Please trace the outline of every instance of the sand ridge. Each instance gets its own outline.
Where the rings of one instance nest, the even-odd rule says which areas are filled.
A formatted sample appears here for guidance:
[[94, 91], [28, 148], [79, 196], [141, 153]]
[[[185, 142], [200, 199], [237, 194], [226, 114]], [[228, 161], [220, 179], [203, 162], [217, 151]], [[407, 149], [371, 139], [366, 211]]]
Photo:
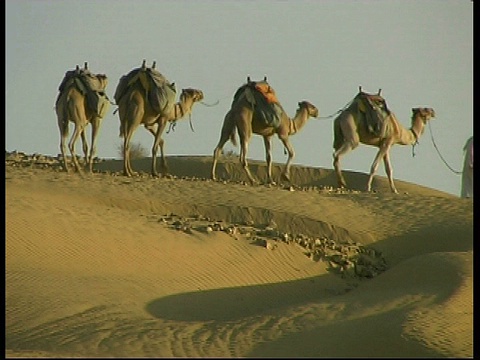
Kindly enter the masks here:
[[[395, 182], [401, 194], [390, 194], [381, 176], [375, 179], [376, 193], [361, 192], [364, 174], [347, 173], [354, 190], [340, 192], [331, 187], [329, 170], [292, 167], [293, 186], [247, 185], [238, 164], [227, 159], [219, 163], [220, 181], [208, 181], [209, 159], [198, 157], [168, 158], [172, 177], [154, 179], [142, 171], [143, 160], [133, 164], [140, 174], [130, 179], [120, 175], [117, 160], [98, 161], [94, 175], [64, 174], [49, 157], [8, 154], [6, 164], [6, 355], [10, 357], [251, 357], [287, 356], [308, 357], [386, 357], [473, 357], [473, 201], [399, 181]], [[387, 268], [370, 278], [332, 270], [328, 241], [342, 253], [348, 246], [370, 250], [384, 258]], [[252, 172], [261, 179], [264, 169], [261, 164], [252, 164]], [[315, 253], [315, 239], [324, 252]]]

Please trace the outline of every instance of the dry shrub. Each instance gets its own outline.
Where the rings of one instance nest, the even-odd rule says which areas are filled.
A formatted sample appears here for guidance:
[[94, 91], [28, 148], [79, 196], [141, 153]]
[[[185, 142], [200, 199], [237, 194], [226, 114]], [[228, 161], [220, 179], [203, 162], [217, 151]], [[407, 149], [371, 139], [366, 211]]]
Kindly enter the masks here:
[[[130, 159], [132, 160], [139, 159], [147, 157], [148, 153], [147, 149], [140, 143], [139, 142], [135, 142], [130, 144]], [[121, 158], [122, 157], [123, 158], [124, 149], [124, 145], [123, 142], [118, 146], [118, 150]]]

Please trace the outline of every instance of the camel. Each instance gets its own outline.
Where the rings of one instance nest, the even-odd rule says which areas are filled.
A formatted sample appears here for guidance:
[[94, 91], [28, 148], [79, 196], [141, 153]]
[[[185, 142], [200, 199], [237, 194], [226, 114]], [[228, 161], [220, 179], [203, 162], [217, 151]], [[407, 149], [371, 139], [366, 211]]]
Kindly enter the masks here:
[[152, 147], [152, 163], [151, 172], [152, 176], [157, 177], [158, 175], [156, 168], [156, 159], [158, 148], [160, 147], [162, 161], [161, 165], [163, 174], [167, 174], [167, 163], [164, 154], [164, 141], [161, 136], [168, 122], [173, 123], [187, 115], [190, 115], [194, 104], [199, 101], [203, 100], [203, 91], [190, 88], [183, 89], [180, 97], [180, 101], [174, 104], [171, 110], [165, 114], [161, 114], [153, 109], [146, 95], [145, 91], [141, 83], [137, 82], [130, 87], [125, 95], [121, 97], [118, 107], [120, 122], [120, 136], [124, 138], [123, 155], [123, 171], [124, 175], [130, 177], [134, 175], [130, 159], [130, 143], [133, 135], [138, 126], [141, 124], [154, 136], [154, 143]]
[[[81, 137], [86, 166], [91, 174], [93, 170], [93, 161], [97, 150], [96, 146], [97, 138], [102, 120], [110, 105], [108, 98], [103, 91], [106, 87], [108, 83], [108, 77], [104, 74], [91, 74], [88, 69], [86, 62], [83, 70], [77, 64], [76, 71], [70, 71], [62, 82], [55, 106], [60, 134], [60, 148], [63, 160], [64, 169], [68, 172], [71, 172], [67, 163], [66, 150], [66, 140], [69, 134], [69, 122], [73, 122], [75, 126], [74, 131], [68, 145], [73, 163], [77, 172], [81, 173], [82, 171], [75, 152], [75, 145], [79, 137]], [[78, 77], [83, 75], [88, 76], [88, 81], [93, 82], [95, 89], [88, 94], [88, 95], [78, 87]], [[100, 111], [96, 111], [89, 105], [88, 98], [95, 92], [94, 98], [98, 97], [98, 106], [102, 107]], [[92, 127], [91, 132], [91, 148], [89, 152], [86, 136], [86, 128], [89, 123]], [[80, 86], [89, 86], [89, 84], [82, 83]]]
[[[334, 121], [333, 164], [336, 174], [339, 188], [346, 188], [346, 182], [342, 174], [340, 167], [340, 158], [350, 151], [354, 149], [361, 143], [367, 145], [378, 147], [379, 149], [371, 166], [369, 177], [367, 183], [367, 192], [371, 191], [372, 182], [380, 161], [383, 160], [391, 191], [394, 193], [398, 193], [393, 180], [393, 173], [389, 154], [391, 147], [395, 144], [415, 146], [423, 133], [427, 121], [435, 117], [435, 112], [432, 108], [424, 107], [412, 108], [412, 116], [410, 129], [404, 128], [398, 121], [395, 115], [391, 111], [386, 118], [381, 132], [375, 134], [367, 129], [367, 123], [365, 119], [365, 114], [359, 110], [359, 106], [357, 102], [353, 101], [350, 105], [336, 117]], [[380, 97], [380, 89], [376, 96]], [[361, 87], [359, 95], [362, 93]]]
[[[249, 170], [247, 158], [248, 143], [253, 133], [263, 136], [266, 153], [267, 171], [267, 179], [268, 183], [274, 184], [272, 177], [271, 138], [276, 133], [288, 152], [288, 158], [282, 174], [283, 179], [290, 182], [290, 169], [291, 163], [295, 155], [293, 147], [290, 142], [289, 136], [298, 133], [303, 127], [310, 117], [318, 117], [319, 111], [314, 105], [307, 101], [303, 101], [299, 102], [295, 117], [291, 120], [282, 109], [280, 124], [276, 127], [268, 125], [253, 111], [252, 106], [245, 95], [241, 95], [238, 100], [233, 103], [231, 108], [225, 116], [221, 132], [220, 139], [213, 153], [213, 161], [211, 171], [211, 178], [216, 181], [216, 165], [224, 145], [229, 139], [236, 146], [235, 130], [237, 130], [240, 140], [241, 147], [240, 156], [240, 161], [250, 182], [255, 185], [256, 181]], [[251, 84], [249, 78], [247, 84]]]

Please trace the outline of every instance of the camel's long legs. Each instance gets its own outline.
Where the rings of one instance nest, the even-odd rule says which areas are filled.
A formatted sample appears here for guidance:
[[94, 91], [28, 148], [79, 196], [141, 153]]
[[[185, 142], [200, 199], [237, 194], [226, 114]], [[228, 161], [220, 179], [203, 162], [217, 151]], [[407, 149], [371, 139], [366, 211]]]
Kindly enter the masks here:
[[392, 169], [389, 153], [389, 151], [387, 151], [384, 156], [383, 158], [385, 170], [386, 173], [389, 181], [390, 187], [392, 192], [397, 193], [399, 193], [398, 192], [394, 184], [393, 175], [393, 167]]
[[222, 126], [220, 138], [218, 143], [214, 150], [213, 154], [213, 158], [211, 170], [211, 179], [216, 181], [216, 166], [220, 155], [225, 144], [229, 139], [229, 138], [234, 137], [235, 125], [234, 120], [230, 115], [229, 117], [230, 112], [228, 112], [224, 118], [224, 122]]
[[343, 176], [340, 165], [340, 158], [360, 145], [360, 140], [354, 118], [351, 113], [342, 113], [335, 119], [334, 130], [334, 146], [335, 150], [333, 154], [333, 164], [337, 178], [338, 186], [341, 188], [346, 188], [347, 186], [345, 179]]
[[224, 133], [223, 130], [221, 136], [221, 137], [213, 153], [213, 158], [211, 170], [211, 178], [212, 180], [216, 180], [216, 167], [218, 159], [225, 144], [228, 140], [229, 139], [229, 135]]
[[339, 149], [334, 152], [333, 157], [333, 164], [337, 178], [339, 188], [340, 187], [347, 187], [346, 182], [343, 176], [340, 165], [340, 158], [346, 154], [353, 149], [353, 147], [350, 142], [345, 142]]
[[271, 137], [269, 136], [265, 136], [263, 137], [264, 141], [267, 167], [267, 179], [268, 183], [274, 183], [272, 176], [272, 163], [271, 144]]
[[124, 175], [129, 176], [133, 176], [134, 172], [131, 166], [130, 155], [131, 140], [134, 131], [132, 131], [128, 129], [125, 134], [124, 137], [124, 155], [123, 153], [124, 159]]
[[86, 125], [83, 129], [83, 130], [80, 135], [82, 144], [82, 148], [84, 156], [84, 167], [86, 167], [88, 165], [89, 161], [89, 152], [87, 139], [86, 134]]
[[83, 131], [84, 130], [82, 125], [76, 125], [73, 133], [68, 145], [72, 159], [72, 160], [77, 171], [80, 172], [82, 171], [77, 158], [75, 151], [75, 145], [79, 137]]
[[249, 138], [250, 138], [249, 134], [239, 131], [240, 143], [241, 147], [240, 156], [240, 161], [245, 172], [249, 180], [252, 184], [256, 184], [256, 181], [252, 175], [249, 168], [247, 159], [248, 147]]
[[96, 117], [92, 120], [91, 124], [92, 128], [91, 133], [91, 147], [88, 162], [89, 172], [92, 173], [93, 171], [93, 161], [97, 151], [97, 138], [100, 127], [101, 122], [101, 118], [97, 117]]
[[161, 156], [162, 164], [161, 162], [162, 174], [166, 174], [167, 170], [167, 166], [166, 159], [164, 153], [164, 139], [161, 137], [166, 126], [167, 122], [165, 119], [161, 119], [158, 123], [158, 127], [156, 131], [154, 142], [152, 149], [152, 165], [151, 172], [152, 176], [157, 177], [158, 175], [156, 168], [157, 153], [159, 147], [161, 152]]
[[[125, 115], [122, 120], [125, 119], [124, 130], [124, 175], [129, 176], [133, 176], [134, 172], [131, 166], [130, 154], [130, 150], [131, 140], [134, 133], [137, 128], [140, 124], [144, 113], [140, 105], [137, 102], [133, 101], [129, 103]], [[128, 123], [128, 119], [131, 119], [131, 123]]]
[[294, 157], [295, 157], [295, 153], [293, 148], [287, 135], [286, 137], [281, 137], [280, 139], [287, 150], [288, 154], [288, 157], [282, 176], [286, 181], [290, 182], [290, 171], [291, 163]]
[[67, 151], [66, 147], [66, 143], [69, 133], [68, 121], [64, 121], [63, 119], [58, 119], [58, 124], [60, 132], [60, 148], [62, 156], [64, 169], [67, 173], [70, 171], [67, 160], [66, 155]]
[[369, 177], [367, 183], [367, 191], [370, 192], [373, 179], [374, 176], [378, 168], [379, 163], [380, 161], [388, 152], [389, 147], [385, 146], [381, 146], [378, 151], [371, 166]]

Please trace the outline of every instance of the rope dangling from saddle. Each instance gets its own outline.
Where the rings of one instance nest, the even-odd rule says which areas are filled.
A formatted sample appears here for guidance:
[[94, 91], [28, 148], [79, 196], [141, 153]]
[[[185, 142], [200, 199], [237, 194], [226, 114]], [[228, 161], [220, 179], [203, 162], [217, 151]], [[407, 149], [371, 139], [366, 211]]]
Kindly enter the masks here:
[[169, 123], [169, 127], [166, 132], [167, 135], [170, 131], [175, 131], [176, 121], [170, 121]]
[[189, 121], [190, 127], [193, 133], [194, 131], [195, 133], [193, 126], [193, 124], [191, 118], [191, 113], [189, 113]]
[[415, 157], [415, 146], [419, 144], [418, 140], [418, 136], [412, 127], [410, 130], [413, 134], [415, 138], [415, 142], [412, 145], [412, 157]]

